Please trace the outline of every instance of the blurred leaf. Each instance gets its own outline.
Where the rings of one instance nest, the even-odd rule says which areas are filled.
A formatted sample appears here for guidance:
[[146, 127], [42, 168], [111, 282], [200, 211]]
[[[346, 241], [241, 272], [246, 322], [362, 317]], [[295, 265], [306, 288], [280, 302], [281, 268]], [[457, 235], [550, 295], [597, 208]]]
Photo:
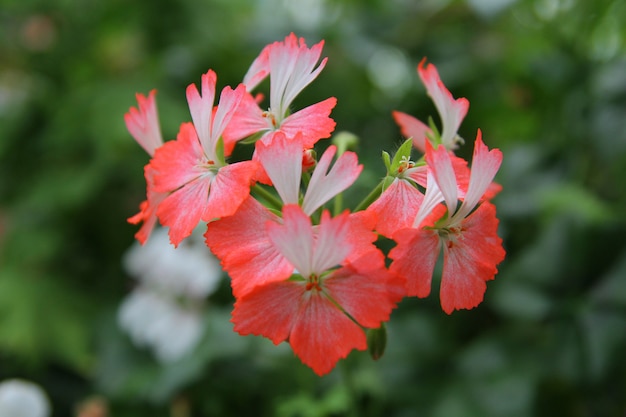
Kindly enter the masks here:
[[594, 195], [589, 191], [576, 184], [562, 184], [554, 188], [543, 190], [540, 199], [545, 210], [553, 216], [562, 216], [568, 214], [575, 216], [584, 222], [597, 224], [606, 223], [612, 221], [614, 216], [607, 204]]
[[65, 287], [55, 277], [21, 276], [14, 270], [7, 268], [0, 272], [0, 349], [17, 354], [34, 362], [45, 360], [59, 360], [74, 369], [83, 373], [87, 372], [93, 360], [90, 348], [90, 330], [88, 318], [92, 313], [80, 295]]
[[626, 307], [626, 253], [622, 253], [615, 264], [608, 273], [600, 280], [593, 290], [591, 296], [591, 301], [598, 306], [603, 306]]

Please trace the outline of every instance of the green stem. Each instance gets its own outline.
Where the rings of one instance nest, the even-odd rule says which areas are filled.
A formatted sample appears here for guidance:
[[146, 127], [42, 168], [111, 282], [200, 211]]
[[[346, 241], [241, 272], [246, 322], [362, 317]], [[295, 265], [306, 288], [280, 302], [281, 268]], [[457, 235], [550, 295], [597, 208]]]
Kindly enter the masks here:
[[262, 198], [273, 208], [280, 211], [283, 205], [281, 200], [265, 188], [258, 184], [256, 184], [252, 187], [252, 191], [258, 196]]
[[343, 195], [344, 194], [340, 193], [335, 196], [334, 201], [333, 211], [333, 215], [336, 216], [340, 214], [343, 208]]
[[382, 193], [382, 189], [386, 178], [384, 178], [376, 186], [358, 205], [354, 210], [354, 212], [364, 210], [376, 200]]

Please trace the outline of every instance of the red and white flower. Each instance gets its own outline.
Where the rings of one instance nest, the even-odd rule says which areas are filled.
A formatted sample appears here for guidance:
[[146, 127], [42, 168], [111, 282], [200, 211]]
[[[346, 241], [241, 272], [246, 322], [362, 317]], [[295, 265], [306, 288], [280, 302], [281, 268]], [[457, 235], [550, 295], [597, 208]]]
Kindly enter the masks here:
[[265, 111], [260, 108], [256, 100], [249, 93], [243, 98], [241, 106], [235, 116], [237, 122], [228, 127], [224, 133], [225, 141], [235, 141], [256, 134], [262, 134], [261, 140], [269, 142], [274, 131], [282, 131], [292, 140], [300, 132], [304, 147], [310, 148], [320, 139], [329, 137], [336, 124], [329, 116], [336, 103], [336, 99], [332, 97], [293, 113], [291, 111], [290, 106], [299, 93], [316, 78], [325, 66], [327, 57], [318, 65], [323, 46], [323, 41], [308, 49], [304, 38], [298, 38], [292, 33], [282, 42], [276, 42], [266, 47], [253, 63], [243, 80], [249, 92], [269, 74], [270, 80], [270, 108]]
[[170, 228], [169, 233], [171, 241], [175, 246], [189, 235], [200, 221], [208, 222], [224, 216], [232, 215], [248, 196], [253, 174], [257, 168], [255, 162], [249, 160], [228, 165], [223, 158], [228, 155], [225, 144], [224, 155], [220, 154], [218, 144], [224, 130], [230, 121], [245, 92], [245, 88], [242, 84], [234, 90], [226, 86], [221, 94], [218, 106], [213, 108], [215, 96], [216, 74], [210, 70], [202, 77], [202, 96], [193, 84], [188, 87], [187, 96], [194, 124], [183, 122], [176, 140], [168, 142], [157, 150], [150, 164], [154, 170], [154, 191], [162, 193], [169, 193], [158, 206], [157, 215], [162, 224]]
[[[411, 228], [400, 229], [393, 237], [398, 244], [388, 255], [393, 261], [389, 270], [407, 279], [407, 295], [422, 297], [429, 295], [434, 267], [442, 247], [444, 258], [440, 297], [443, 310], [449, 314], [456, 309], [467, 309], [475, 307], [482, 301], [486, 288], [486, 281], [493, 279], [497, 271], [497, 266], [503, 259], [505, 254], [501, 240], [497, 235], [498, 220], [495, 216], [495, 207], [486, 201], [478, 205], [489, 188], [502, 160], [502, 153], [496, 149], [489, 151], [482, 141], [480, 131], [476, 140], [468, 189], [460, 206], [457, 181], [450, 154], [443, 145], [435, 149], [427, 141], [426, 146], [426, 160], [429, 165], [427, 190]], [[440, 209], [442, 200], [446, 203], [447, 215]]]
[[355, 245], [352, 229], [354, 223], [349, 220], [347, 213], [331, 219], [328, 212], [324, 212], [319, 226], [313, 226], [309, 217], [296, 205], [286, 205], [283, 210], [283, 224], [269, 222], [267, 226], [270, 241], [291, 265], [291, 270], [279, 279], [256, 287], [236, 300], [232, 318], [235, 331], [243, 335], [252, 334], [265, 336], [277, 344], [287, 340], [298, 357], [319, 376], [330, 372], [338, 360], [347, 356], [352, 349], [364, 350], [368, 346], [363, 328], [376, 328], [389, 319], [391, 312], [403, 295], [404, 289], [402, 280], [386, 271], [383, 254], [376, 248], [353, 261], [347, 260]]

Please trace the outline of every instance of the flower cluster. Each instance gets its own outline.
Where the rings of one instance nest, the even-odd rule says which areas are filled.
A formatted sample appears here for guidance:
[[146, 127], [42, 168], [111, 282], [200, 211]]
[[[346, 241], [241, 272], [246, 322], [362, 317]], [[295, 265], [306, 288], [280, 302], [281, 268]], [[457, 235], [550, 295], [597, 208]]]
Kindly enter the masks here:
[[[317, 142], [330, 137], [336, 125], [330, 114], [337, 101], [332, 97], [294, 112], [291, 106], [298, 94], [320, 74], [328, 59], [321, 59], [323, 41], [309, 48], [303, 39], [292, 34], [263, 48], [237, 88], [224, 87], [215, 103], [217, 77], [212, 69], [202, 76], [199, 90], [193, 83], [186, 89], [192, 122], [183, 123], [175, 140], [163, 142], [158, 121], [154, 90], [147, 97], [137, 94], [138, 108], [131, 108], [125, 119], [129, 132], [152, 157], [144, 169], [148, 196], [130, 223], [144, 223], [135, 237], [144, 244], [157, 221], [168, 228], [171, 243], [178, 246], [200, 222], [207, 222], [205, 241], [228, 274], [235, 299], [232, 320], [236, 333], [262, 335], [277, 344], [287, 341], [297, 356], [320, 376], [327, 373], [352, 350], [368, 349], [367, 328], [375, 337], [403, 296], [428, 296], [435, 266], [443, 251], [440, 297], [444, 312], [473, 308], [483, 300], [487, 281], [493, 279], [505, 254], [497, 230], [498, 222], [491, 199], [501, 188], [493, 180], [502, 160], [501, 151], [487, 149], [478, 131], [471, 168], [453, 152], [462, 141], [457, 132], [470, 104], [463, 98], [455, 99], [442, 83], [435, 67], [422, 61], [417, 70], [443, 121], [441, 134], [431, 119], [429, 126], [404, 113], [394, 111], [394, 117], [407, 139], [393, 157], [383, 151], [387, 172], [380, 184], [353, 211], [341, 209], [341, 193], [351, 186], [363, 170], [355, 153], [332, 143], [318, 159], [313, 148]], [[236, 146], [254, 146], [249, 160], [236, 161], [231, 156]], [[265, 97], [254, 89], [269, 76], [269, 107], [260, 107]], [[395, 241], [395, 247], [385, 254], [375, 243], [381, 236]], [[373, 357], [379, 356], [380, 340], [369, 338]], [[413, 146], [423, 154], [415, 160], [410, 156]]]

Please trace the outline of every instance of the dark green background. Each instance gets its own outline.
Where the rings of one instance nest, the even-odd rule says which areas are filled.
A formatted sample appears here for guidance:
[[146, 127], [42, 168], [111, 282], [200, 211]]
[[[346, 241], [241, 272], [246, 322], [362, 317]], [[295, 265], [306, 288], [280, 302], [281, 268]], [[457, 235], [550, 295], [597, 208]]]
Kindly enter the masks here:
[[[53, 400], [54, 416], [71, 416], [76, 403], [99, 394], [109, 403], [111, 416], [431, 416], [435, 417], [624, 416], [626, 412], [626, 30], [626, 2], [619, 0], [497, 0], [450, 1], [371, 0], [365, 1], [123, 0], [1, 0], [0, 9], [0, 379], [19, 377], [39, 382]], [[124, 129], [123, 114], [135, 103], [134, 94], [156, 88], [164, 137], [173, 139], [181, 122], [190, 120], [184, 90], [210, 67], [217, 72], [219, 85], [236, 85], [263, 46], [292, 32], [305, 37], [310, 45], [325, 38], [326, 70], [295, 102], [296, 108], [333, 96], [339, 100], [333, 115], [339, 128], [360, 136], [359, 155], [366, 169], [347, 202], [354, 205], [383, 174], [381, 150], [393, 151], [403, 140], [389, 113], [395, 108], [424, 119], [437, 114], [414, 70], [423, 56], [436, 65], [452, 94], [470, 99], [470, 111], [459, 132], [469, 142], [459, 153], [470, 157], [476, 130], [481, 127], [486, 144], [503, 150], [504, 162], [497, 179], [505, 187], [496, 201], [507, 256], [479, 308], [446, 316], [439, 307], [436, 290], [427, 300], [406, 299], [391, 317], [386, 355], [375, 363], [363, 352], [354, 353], [331, 374], [319, 379], [287, 350], [260, 339], [235, 335], [228, 320], [232, 301], [226, 284], [208, 301], [206, 338], [194, 353], [177, 365], [160, 366], [147, 351], [134, 348], [115, 323], [116, 308], [134, 284], [121, 268], [120, 258], [132, 243], [136, 228], [125, 223], [144, 197], [143, 166], [149, 158]]]

